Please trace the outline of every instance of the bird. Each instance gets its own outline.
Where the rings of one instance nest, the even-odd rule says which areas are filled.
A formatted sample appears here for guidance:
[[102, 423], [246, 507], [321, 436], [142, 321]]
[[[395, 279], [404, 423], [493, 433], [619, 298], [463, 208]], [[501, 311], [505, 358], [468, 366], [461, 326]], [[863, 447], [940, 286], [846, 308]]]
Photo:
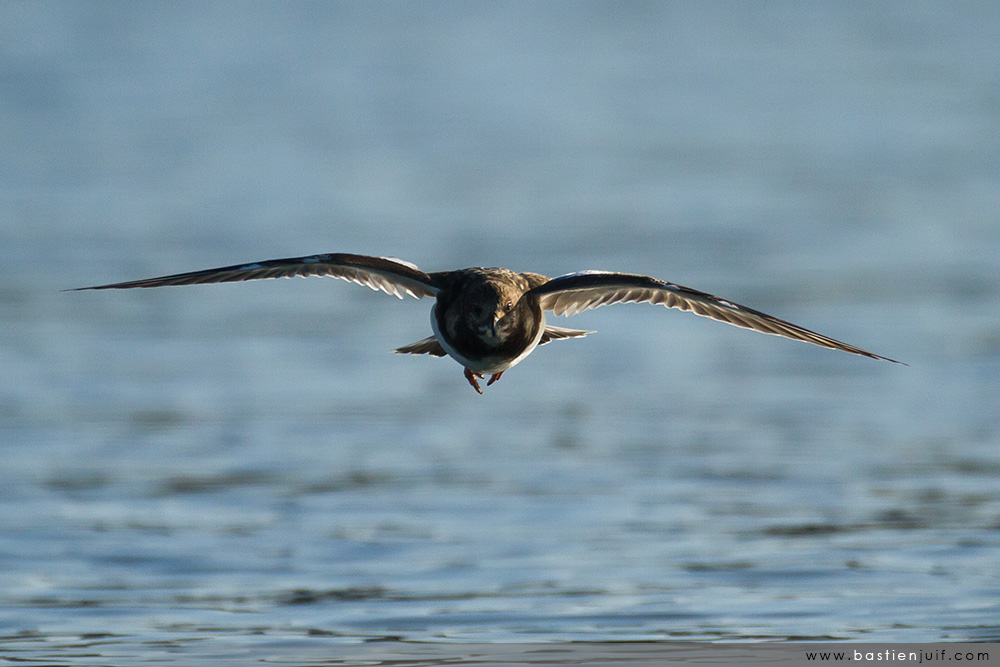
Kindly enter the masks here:
[[619, 303], [648, 303], [689, 312], [732, 325], [897, 364], [906, 364], [840, 341], [723, 298], [646, 275], [606, 271], [584, 270], [552, 278], [536, 273], [481, 267], [426, 273], [412, 263], [395, 258], [342, 253], [331, 253], [247, 263], [137, 280], [77, 288], [67, 291], [143, 288], [232, 282], [291, 277], [328, 276], [356, 283], [398, 297], [435, 298], [430, 315], [433, 335], [393, 350], [398, 354], [450, 356], [464, 368], [464, 376], [475, 392], [484, 393], [478, 381], [488, 375], [487, 387], [495, 383], [508, 370], [525, 359], [536, 347], [553, 341], [582, 337], [595, 332], [547, 325], [544, 313], [569, 316], [598, 307]]

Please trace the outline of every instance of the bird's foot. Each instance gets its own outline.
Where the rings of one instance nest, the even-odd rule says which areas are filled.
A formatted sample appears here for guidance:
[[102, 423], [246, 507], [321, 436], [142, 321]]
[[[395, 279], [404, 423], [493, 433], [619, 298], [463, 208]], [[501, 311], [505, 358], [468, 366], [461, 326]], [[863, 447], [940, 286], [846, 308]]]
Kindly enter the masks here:
[[[484, 394], [476, 378], [483, 378], [483, 374], [474, 372], [467, 368], [464, 370], [464, 374], [469, 383], [479, 394]], [[493, 382], [492, 377], [488, 384]]]
[[487, 387], [491, 385], [498, 380], [499, 380], [502, 375], [503, 375], [504, 371], [500, 372], [492, 375], [487, 383]]

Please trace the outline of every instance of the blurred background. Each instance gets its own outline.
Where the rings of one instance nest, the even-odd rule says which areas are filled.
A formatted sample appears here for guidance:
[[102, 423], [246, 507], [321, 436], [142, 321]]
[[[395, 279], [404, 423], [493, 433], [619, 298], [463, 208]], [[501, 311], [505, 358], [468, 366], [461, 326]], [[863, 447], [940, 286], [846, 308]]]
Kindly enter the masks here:
[[[80, 647], [137, 656], [156, 648], [273, 640], [328, 643], [392, 638], [433, 641], [517, 641], [723, 639], [1000, 640], [1000, 317], [1000, 9], [995, 3], [461, 2], [8, 2], [0, 7], [0, 510], [0, 636], [23, 658]], [[428, 270], [500, 265], [552, 275], [589, 268], [645, 273], [720, 295], [909, 364], [906, 368], [749, 332], [662, 308], [627, 304], [552, 322], [599, 333], [543, 347], [478, 397], [452, 360], [393, 356], [387, 351], [430, 334], [428, 301], [398, 300], [342, 281], [317, 278], [123, 292], [59, 292], [69, 288], [321, 251], [397, 256]]]

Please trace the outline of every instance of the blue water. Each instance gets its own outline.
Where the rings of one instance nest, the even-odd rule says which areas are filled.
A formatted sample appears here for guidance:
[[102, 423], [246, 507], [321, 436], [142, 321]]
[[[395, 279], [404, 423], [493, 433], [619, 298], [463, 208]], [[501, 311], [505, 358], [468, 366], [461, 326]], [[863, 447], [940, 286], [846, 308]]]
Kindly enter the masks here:
[[[294, 3], [4, 3], [0, 14], [0, 424], [0, 657], [126, 664], [184, 647], [204, 657], [244, 648], [259, 655], [284, 641], [323, 645], [377, 639], [478, 642], [813, 639], [880, 641], [1000, 640], [1000, 95], [1000, 10], [993, 3]], [[598, 330], [597, 335], [545, 346], [478, 397], [451, 360], [392, 356], [387, 350], [429, 335], [428, 303], [391, 297], [327, 278], [122, 292], [59, 292], [65, 288], [319, 251], [399, 256], [430, 270], [495, 264], [553, 275], [588, 268], [646, 273], [721, 295], [910, 364], [904, 367], [815, 348], [648, 306], [609, 307], [554, 324]]]

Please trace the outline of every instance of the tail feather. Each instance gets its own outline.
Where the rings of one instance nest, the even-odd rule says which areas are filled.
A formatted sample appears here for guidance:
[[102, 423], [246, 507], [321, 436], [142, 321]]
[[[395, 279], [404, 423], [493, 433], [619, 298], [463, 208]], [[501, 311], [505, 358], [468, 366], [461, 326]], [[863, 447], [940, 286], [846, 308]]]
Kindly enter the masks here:
[[[426, 354], [437, 357], [442, 357], [448, 354], [434, 335], [418, 341], [392, 350], [396, 354], [406, 354], [419, 355]], [[582, 337], [595, 331], [577, 330], [552, 326], [546, 326], [538, 345], [543, 345], [554, 340]]]

